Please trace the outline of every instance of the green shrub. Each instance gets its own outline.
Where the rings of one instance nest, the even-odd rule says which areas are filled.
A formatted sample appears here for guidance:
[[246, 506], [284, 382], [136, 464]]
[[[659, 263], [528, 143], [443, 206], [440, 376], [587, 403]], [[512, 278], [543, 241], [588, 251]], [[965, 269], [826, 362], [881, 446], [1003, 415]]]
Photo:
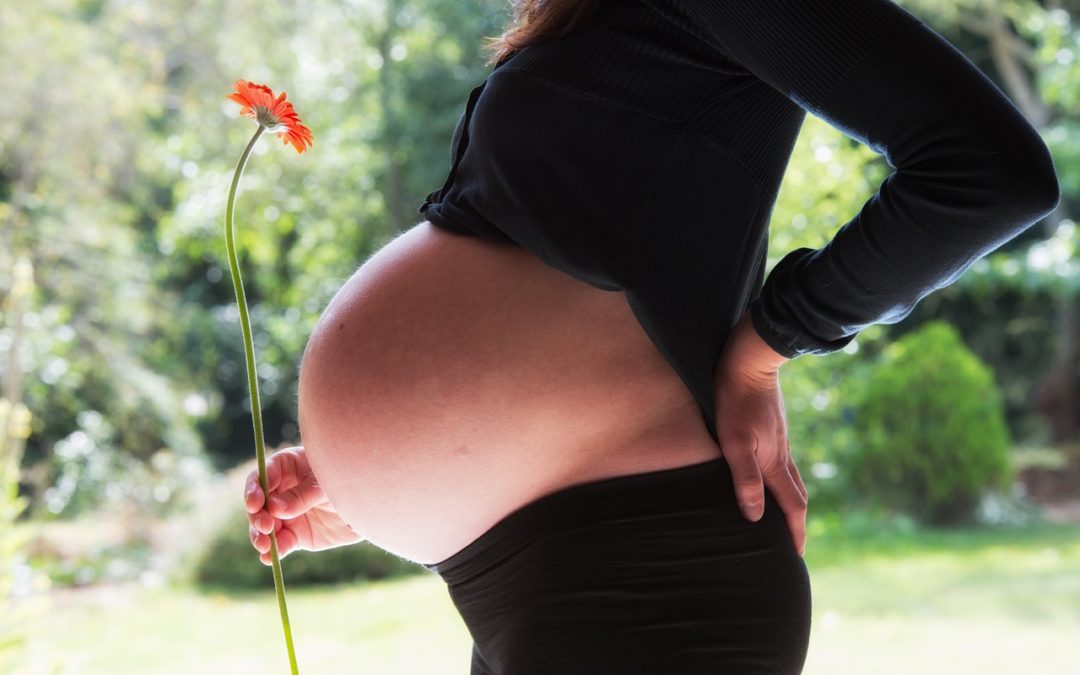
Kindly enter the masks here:
[[[347, 582], [365, 579], [373, 580], [419, 573], [431, 574], [424, 566], [391, 554], [367, 542], [317, 552], [294, 551], [282, 559], [282, 571], [286, 586]], [[248, 524], [243, 510], [238, 510], [235, 516], [224, 519], [223, 525], [210, 539], [203, 550], [195, 556], [193, 580], [199, 584], [228, 586], [234, 588], [274, 588], [271, 568], [259, 562], [257, 553], [248, 539]]]
[[985, 489], [1006, 487], [1012, 479], [1009, 457], [1010, 441], [1004, 418], [1002, 396], [988, 367], [966, 348], [955, 329], [941, 321], [932, 321], [889, 346], [876, 366], [860, 400], [856, 403], [854, 424], [857, 442], [847, 466], [853, 486], [865, 500], [902, 510], [928, 524], [953, 524], [971, 519]]

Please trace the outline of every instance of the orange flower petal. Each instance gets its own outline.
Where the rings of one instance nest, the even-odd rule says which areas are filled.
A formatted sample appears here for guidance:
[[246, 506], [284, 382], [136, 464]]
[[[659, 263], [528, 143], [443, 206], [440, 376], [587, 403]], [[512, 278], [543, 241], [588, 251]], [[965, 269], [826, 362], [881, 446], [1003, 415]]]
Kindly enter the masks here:
[[272, 89], [265, 85], [243, 80], [235, 80], [234, 85], [235, 92], [225, 96], [229, 100], [233, 101], [243, 106], [239, 115], [252, 117], [262, 125], [275, 131], [285, 144], [290, 144], [300, 153], [313, 144], [313, 135], [309, 128], [303, 125], [291, 102], [286, 100], [287, 94], [283, 91], [275, 98]]

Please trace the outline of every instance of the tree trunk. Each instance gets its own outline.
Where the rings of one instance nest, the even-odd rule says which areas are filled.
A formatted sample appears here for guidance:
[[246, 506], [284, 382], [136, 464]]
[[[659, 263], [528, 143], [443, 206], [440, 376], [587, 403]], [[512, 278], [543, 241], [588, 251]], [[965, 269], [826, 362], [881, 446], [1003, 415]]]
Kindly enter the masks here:
[[[1056, 299], [1056, 333], [1055, 354], [1049, 369], [1040, 382], [1037, 404], [1051, 422], [1054, 444], [1075, 442], [1080, 434], [1078, 408], [1077, 375], [1080, 370], [1076, 345], [1078, 328], [1076, 302], [1065, 285]], [[990, 2], [981, 23], [985, 28], [993, 61], [1004, 82], [1008, 94], [1036, 129], [1045, 127], [1050, 122], [1050, 112], [1018, 58], [1017, 37], [997, 5]], [[1063, 203], [1042, 221], [1047, 238], [1052, 237], [1066, 216], [1066, 209]]]
[[383, 120], [383, 148], [386, 170], [383, 196], [392, 227], [401, 229], [410, 224], [405, 222], [406, 215], [402, 206], [402, 173], [398, 157], [399, 143], [397, 127], [389, 122], [394, 116], [393, 93], [395, 82], [394, 61], [391, 56], [393, 41], [397, 33], [397, 18], [402, 4], [401, 0], [387, 0], [385, 11], [385, 28], [378, 40], [378, 49], [382, 61], [379, 78], [379, 97]]

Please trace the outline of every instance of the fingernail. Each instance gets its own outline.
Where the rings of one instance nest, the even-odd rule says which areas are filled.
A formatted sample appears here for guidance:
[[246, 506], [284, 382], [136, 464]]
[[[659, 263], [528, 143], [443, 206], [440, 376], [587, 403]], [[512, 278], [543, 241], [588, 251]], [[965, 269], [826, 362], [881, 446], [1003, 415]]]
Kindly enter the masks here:
[[740, 505], [740, 507], [745, 516], [752, 521], [759, 521], [763, 514], [763, 508], [759, 506], [746, 504], [745, 503]]
[[284, 499], [276, 495], [269, 498], [269, 506], [273, 507], [274, 509], [279, 511], [284, 509], [285, 505], [286, 505]]

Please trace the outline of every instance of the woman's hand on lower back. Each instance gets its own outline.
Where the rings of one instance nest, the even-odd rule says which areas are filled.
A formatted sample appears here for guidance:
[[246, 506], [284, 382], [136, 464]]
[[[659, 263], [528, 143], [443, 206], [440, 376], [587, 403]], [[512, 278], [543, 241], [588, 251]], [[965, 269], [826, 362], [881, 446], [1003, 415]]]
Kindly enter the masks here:
[[805, 547], [807, 502], [807, 492], [790, 452], [784, 403], [779, 381], [779, 365], [787, 359], [770, 348], [753, 329], [748, 313], [744, 313], [733, 329], [718, 360], [714, 381], [717, 411], [717, 431], [723, 455], [731, 469], [737, 499], [744, 516], [753, 521], [760, 520], [764, 510], [764, 487], [768, 488], [783, 511], [797, 551], [802, 555]]
[[268, 457], [266, 463], [269, 497], [269, 508], [265, 504], [264, 494], [260, 485], [257, 469], [250, 471], [245, 483], [244, 500], [249, 522], [249, 537], [263, 564], [270, 565], [270, 531], [276, 532], [279, 558], [294, 550], [318, 551], [358, 542], [364, 540], [336, 512], [315, 478], [303, 447], [281, 449]]

